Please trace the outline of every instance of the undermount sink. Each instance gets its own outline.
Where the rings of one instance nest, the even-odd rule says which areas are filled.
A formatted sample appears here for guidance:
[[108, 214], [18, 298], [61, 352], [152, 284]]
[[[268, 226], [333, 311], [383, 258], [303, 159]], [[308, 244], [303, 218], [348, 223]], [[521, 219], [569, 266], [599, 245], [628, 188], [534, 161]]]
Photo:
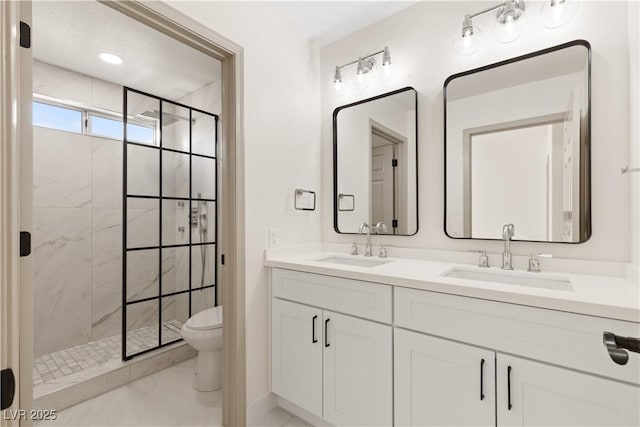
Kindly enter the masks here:
[[524, 274], [491, 270], [486, 271], [474, 269], [454, 268], [442, 274], [442, 276], [446, 277], [470, 280], [490, 282], [541, 288], [568, 291], [573, 290], [569, 279], [547, 276], [536, 276], [535, 273], [528, 273]]
[[323, 262], [336, 264], [370, 268], [385, 264], [390, 261], [372, 260], [359, 258], [337, 257], [329, 257], [316, 260], [318, 262]]

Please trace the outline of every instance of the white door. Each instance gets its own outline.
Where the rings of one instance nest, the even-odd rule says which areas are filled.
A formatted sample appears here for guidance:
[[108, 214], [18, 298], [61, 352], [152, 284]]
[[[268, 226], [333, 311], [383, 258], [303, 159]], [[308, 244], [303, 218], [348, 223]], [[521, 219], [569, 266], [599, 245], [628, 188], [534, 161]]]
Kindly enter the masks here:
[[630, 385], [541, 363], [504, 355], [497, 353], [497, 426], [640, 426], [640, 387]]
[[324, 311], [323, 327], [326, 327], [324, 346], [324, 405], [323, 418], [333, 425], [366, 426], [392, 425], [392, 327], [330, 312]]
[[462, 425], [485, 426], [495, 426], [495, 352], [397, 328], [394, 331], [394, 351], [395, 411], [394, 420], [396, 426], [457, 426]]
[[273, 299], [272, 308], [272, 391], [304, 409], [320, 417], [322, 416], [322, 311], [317, 309], [298, 304], [277, 299]]
[[[372, 148], [371, 169], [371, 213], [370, 224], [374, 225], [380, 222], [384, 222], [387, 226], [390, 233], [394, 217], [395, 196], [394, 185], [394, 170], [392, 163], [394, 156], [394, 145], [387, 143], [387, 145]], [[372, 138], [383, 139], [374, 134]]]

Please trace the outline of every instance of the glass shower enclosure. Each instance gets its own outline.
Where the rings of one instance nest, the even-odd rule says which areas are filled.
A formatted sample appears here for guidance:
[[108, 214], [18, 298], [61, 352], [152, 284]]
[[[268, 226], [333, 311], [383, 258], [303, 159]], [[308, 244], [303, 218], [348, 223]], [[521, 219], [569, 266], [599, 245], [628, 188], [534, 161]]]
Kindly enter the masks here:
[[198, 312], [217, 304], [217, 165], [218, 119], [217, 115], [130, 88], [124, 87], [123, 195], [122, 332], [123, 336], [122, 359], [129, 360], [134, 357], [179, 341], [181, 325]]

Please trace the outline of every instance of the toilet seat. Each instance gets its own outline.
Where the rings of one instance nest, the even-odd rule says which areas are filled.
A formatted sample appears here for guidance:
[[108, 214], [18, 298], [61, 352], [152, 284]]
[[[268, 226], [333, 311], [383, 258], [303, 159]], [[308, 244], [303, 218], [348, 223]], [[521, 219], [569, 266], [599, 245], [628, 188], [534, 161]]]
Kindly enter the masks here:
[[208, 330], [220, 328], [222, 327], [222, 306], [217, 306], [202, 311], [193, 316], [186, 322], [185, 326], [190, 329], [196, 331]]

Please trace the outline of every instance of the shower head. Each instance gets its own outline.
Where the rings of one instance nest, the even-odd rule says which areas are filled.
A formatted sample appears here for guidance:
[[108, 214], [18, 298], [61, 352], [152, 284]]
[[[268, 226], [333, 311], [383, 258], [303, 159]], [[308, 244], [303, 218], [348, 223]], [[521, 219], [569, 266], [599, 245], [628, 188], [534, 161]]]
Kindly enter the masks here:
[[[184, 117], [170, 113], [162, 112], [162, 125], [169, 125], [181, 120], [189, 121], [188, 117]], [[153, 120], [154, 122], [159, 120], [160, 116], [159, 110], [155, 109], [151, 111], [148, 110], [136, 115], [136, 118], [147, 121]], [[192, 119], [192, 124], [195, 124], [195, 119]]]

